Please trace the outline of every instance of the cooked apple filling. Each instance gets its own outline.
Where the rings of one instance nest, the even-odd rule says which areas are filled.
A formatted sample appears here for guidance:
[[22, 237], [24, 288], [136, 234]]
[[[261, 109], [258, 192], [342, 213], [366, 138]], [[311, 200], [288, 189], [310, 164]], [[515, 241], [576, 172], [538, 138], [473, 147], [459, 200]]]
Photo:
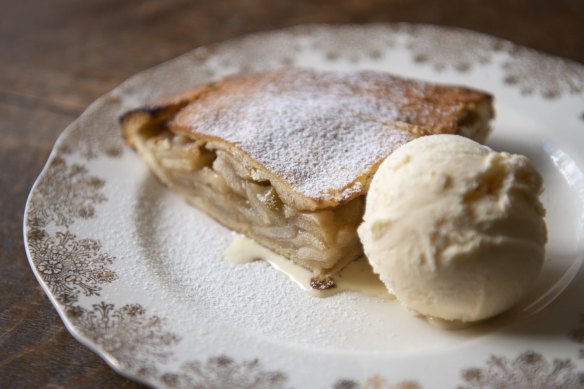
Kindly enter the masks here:
[[[313, 271], [316, 276], [332, 274], [363, 253], [356, 231], [364, 210], [364, 199], [371, 179], [380, 163], [395, 150], [416, 137], [434, 134], [460, 134], [482, 142], [490, 130], [489, 121], [494, 115], [492, 95], [464, 87], [441, 85], [397, 77], [383, 72], [365, 71], [345, 73], [296, 68], [285, 68], [255, 73], [235, 74], [127, 112], [121, 118], [123, 134], [128, 144], [137, 150], [153, 171], [163, 182], [181, 194], [191, 203], [228, 227], [253, 239], [258, 243]], [[313, 288], [329, 287], [325, 277], [315, 277], [319, 282]]]
[[282, 202], [277, 192], [270, 181], [254, 181], [226, 151], [214, 147], [211, 142], [198, 141], [164, 130], [161, 134], [150, 137], [141, 136], [136, 146], [142, 155], [150, 155], [148, 162], [151, 168], [162, 181], [185, 197], [192, 204], [201, 208], [231, 229], [244, 234], [276, 252], [289, 258], [319, 274], [333, 272], [361, 254], [362, 249], [356, 233], [356, 228], [361, 220], [364, 204], [363, 196], [336, 207], [312, 212], [298, 210]]

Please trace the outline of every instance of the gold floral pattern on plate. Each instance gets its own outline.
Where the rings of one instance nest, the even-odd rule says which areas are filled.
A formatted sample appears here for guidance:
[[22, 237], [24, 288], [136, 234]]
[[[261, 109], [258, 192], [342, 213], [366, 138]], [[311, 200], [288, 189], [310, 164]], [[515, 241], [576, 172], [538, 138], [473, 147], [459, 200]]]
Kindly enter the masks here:
[[42, 230], [30, 230], [28, 236], [29, 249], [34, 263], [39, 274], [57, 301], [64, 305], [70, 306], [77, 301], [80, 294], [87, 296], [95, 295], [99, 296], [103, 284], [110, 283], [118, 278], [117, 274], [108, 268], [113, 262], [114, 258], [107, 254], [102, 252], [101, 242], [91, 239], [79, 239], [69, 231], [61, 232], [51, 235]]
[[33, 193], [30, 198], [26, 217], [29, 226], [35, 228], [44, 228], [52, 222], [57, 226], [67, 227], [77, 219], [88, 219], [94, 217], [96, 210], [95, 206], [108, 200], [102, 190], [105, 184], [103, 179], [89, 174], [88, 170], [85, 166], [78, 164], [69, 164], [61, 156], [56, 156], [51, 161], [45, 174], [41, 176]]
[[[293, 31], [285, 30], [276, 32], [267, 41], [259, 36], [251, 35], [212, 47], [210, 52], [213, 56], [205, 57], [206, 60], [213, 58], [221, 67], [232, 68], [236, 71], [241, 72], [248, 72], [285, 66], [290, 66], [294, 65], [295, 53], [301, 50], [301, 46], [297, 44], [291, 44], [293, 41]], [[263, 61], [258, 61], [258, 58], [263, 58]], [[196, 60], [200, 60], [200, 55]]]
[[[103, 156], [111, 158], [119, 158], [123, 154], [124, 148], [124, 144], [117, 130], [117, 124], [118, 118], [116, 114], [108, 118], [105, 125], [102, 123], [96, 123], [86, 119], [86, 115], [82, 115], [74, 125], [83, 126], [91, 130], [87, 132], [75, 131], [71, 131], [66, 138], [61, 142], [57, 148], [60, 153], [65, 156], [76, 154], [82, 158], [88, 160], [92, 160]], [[94, 109], [100, 109], [105, 110], [109, 106], [115, 106], [119, 104], [119, 99], [112, 97], [108, 97], [102, 104], [102, 106]]]
[[117, 142], [112, 142], [112, 144], [104, 147], [100, 147], [98, 143], [87, 143], [85, 148], [78, 149], [74, 149], [71, 145], [79, 143], [74, 141], [72, 142], [64, 143], [58, 150], [64, 155], [69, 155], [77, 153], [84, 159], [91, 160], [103, 155], [113, 158], [118, 158], [122, 156], [123, 150], [121, 143]]
[[287, 378], [284, 373], [276, 371], [265, 371], [257, 359], [249, 361], [237, 362], [231, 358], [226, 356], [211, 357], [204, 363], [196, 361], [183, 364], [178, 373], [167, 373], [162, 375], [160, 379], [164, 384], [171, 388], [227, 388], [250, 389], [278, 389], [286, 387]]
[[554, 359], [550, 361], [539, 353], [531, 351], [525, 351], [513, 360], [500, 356], [490, 356], [486, 368], [469, 368], [462, 371], [463, 384], [460, 389], [489, 388], [511, 389], [518, 388], [543, 389], [569, 389], [584, 388], [584, 371], [576, 371], [574, 363], [569, 359]]
[[180, 343], [181, 338], [171, 331], [167, 330], [165, 320], [155, 315], [148, 315], [141, 304], [128, 304], [116, 309], [114, 304], [103, 302], [92, 305], [92, 309], [88, 310], [80, 306], [73, 306], [67, 309], [67, 315], [79, 331], [126, 369], [142, 377], [148, 377], [157, 381], [170, 388], [207, 388], [276, 389], [285, 387], [287, 377], [283, 372], [263, 370], [259, 360], [237, 362], [228, 356], [211, 357], [203, 363], [196, 360], [183, 363], [177, 372], [162, 372], [156, 365], [167, 361], [174, 356], [173, 347]]
[[396, 42], [395, 33], [395, 28], [390, 25], [378, 24], [380, 25], [370, 25], [365, 28], [358, 25], [348, 26], [338, 29], [331, 29], [327, 26], [310, 26], [303, 28], [298, 28], [299, 34], [304, 34], [309, 38], [311, 47], [324, 55], [329, 61], [347, 60], [353, 63], [357, 63], [363, 59], [367, 58], [374, 59], [379, 59], [384, 56], [388, 48], [395, 46]]
[[360, 383], [356, 381], [352, 380], [339, 380], [334, 384], [333, 389], [422, 389], [422, 386], [418, 382], [409, 380], [393, 383], [385, 378], [379, 375], [375, 375], [366, 379], [364, 382]]
[[165, 329], [165, 320], [155, 315], [148, 315], [141, 304], [128, 304], [116, 309], [114, 304], [102, 303], [92, 305], [92, 309], [86, 309], [80, 306], [73, 306], [66, 311], [67, 315], [78, 330], [105, 352], [112, 356], [120, 365], [140, 375], [147, 376], [154, 374], [157, 370], [155, 362], [166, 362], [173, 353], [172, 346], [177, 344], [180, 340], [179, 336]]
[[483, 65], [490, 62], [494, 51], [502, 49], [507, 44], [503, 41], [486, 35], [470, 33], [469, 31], [456, 29], [445, 30], [434, 26], [419, 26], [415, 25], [404, 29], [408, 34], [407, 45], [415, 62], [422, 64], [429, 64], [439, 71], [449, 68], [462, 72], [466, 72], [479, 65]]
[[523, 95], [532, 95], [537, 94], [548, 99], [554, 99], [565, 95], [584, 94], [584, 68], [580, 64], [555, 57], [543, 55], [533, 50], [521, 47], [516, 47], [510, 52], [509, 57], [503, 64], [504, 74], [504, 81], [508, 84], [518, 88]]

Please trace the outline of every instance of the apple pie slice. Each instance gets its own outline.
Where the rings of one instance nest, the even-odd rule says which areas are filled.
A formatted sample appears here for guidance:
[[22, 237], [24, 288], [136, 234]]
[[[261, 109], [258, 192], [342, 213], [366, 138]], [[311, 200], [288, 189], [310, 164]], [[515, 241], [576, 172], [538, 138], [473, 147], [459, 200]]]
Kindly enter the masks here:
[[380, 163], [393, 151], [415, 137], [440, 133], [454, 133], [483, 141], [489, 132], [489, 121], [493, 116], [492, 97], [486, 93], [461, 87], [439, 85], [400, 78], [382, 72], [366, 71], [347, 73], [290, 68], [253, 74], [239, 74], [199, 87], [193, 91], [128, 112], [121, 119], [125, 140], [138, 152], [158, 178], [193, 204], [226, 226], [251, 238], [260, 244], [313, 271], [317, 276], [331, 274], [362, 254], [362, 247], [356, 232], [364, 211], [364, 197], [373, 174]]

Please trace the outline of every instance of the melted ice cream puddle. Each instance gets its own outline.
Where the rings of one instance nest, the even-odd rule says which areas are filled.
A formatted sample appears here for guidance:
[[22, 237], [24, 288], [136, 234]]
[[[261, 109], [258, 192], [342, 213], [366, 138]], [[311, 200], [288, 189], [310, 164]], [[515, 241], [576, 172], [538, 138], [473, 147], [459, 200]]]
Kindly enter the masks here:
[[[362, 257], [352, 262], [334, 276], [335, 287], [324, 290], [318, 290], [311, 287], [310, 283], [313, 273], [304, 268], [260, 245], [254, 241], [242, 235], [234, 234], [234, 238], [223, 253], [223, 258], [235, 264], [243, 264], [259, 260], [264, 260], [277, 270], [283, 273], [305, 292], [312, 296], [323, 298], [332, 296], [340, 292], [349, 291], [359, 293], [367, 296], [390, 300], [396, 300], [372, 269], [366, 258]], [[417, 316], [426, 321], [432, 326], [446, 330], [453, 330], [462, 329], [474, 324], [473, 322], [451, 321], [413, 313]]]
[[312, 296], [321, 297], [327, 297], [345, 291], [350, 291], [373, 297], [392, 300], [395, 298], [388, 291], [377, 275], [373, 271], [367, 260], [363, 257], [350, 263], [341, 271], [334, 276], [336, 287], [324, 290], [318, 290], [311, 287], [310, 283], [313, 273], [306, 269], [260, 245], [252, 240], [241, 235], [234, 235], [233, 240], [222, 254], [224, 258], [235, 264], [242, 264], [258, 260], [264, 260], [277, 270], [285, 274], [303, 290]]

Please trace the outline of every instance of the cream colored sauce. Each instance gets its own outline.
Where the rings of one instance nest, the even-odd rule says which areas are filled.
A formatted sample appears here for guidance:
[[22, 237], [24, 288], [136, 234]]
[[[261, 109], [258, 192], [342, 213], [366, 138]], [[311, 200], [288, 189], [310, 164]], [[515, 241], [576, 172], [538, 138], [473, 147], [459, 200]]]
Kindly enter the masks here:
[[368, 261], [365, 257], [362, 257], [350, 263], [334, 277], [338, 289], [348, 291], [356, 292], [373, 297], [375, 297], [392, 300], [396, 298], [387, 289], [383, 283], [373, 271]]
[[[287, 276], [304, 291], [312, 296], [324, 298], [346, 291], [354, 292], [373, 297], [391, 300], [395, 299], [372, 269], [365, 257], [360, 258], [352, 262], [333, 277], [337, 286], [327, 290], [316, 290], [310, 286], [310, 281], [313, 276], [312, 272], [275, 253], [244, 236], [235, 233], [232, 241], [222, 254], [225, 259], [235, 264], [243, 264], [259, 260], [264, 260], [274, 268]], [[454, 330], [466, 328], [474, 324], [460, 321], [451, 321], [433, 317], [418, 315], [421, 319], [425, 320], [431, 325], [446, 330]]]
[[258, 244], [252, 240], [241, 235], [235, 235], [232, 241], [223, 253], [223, 257], [233, 263], [240, 264], [251, 262], [257, 260], [264, 260], [276, 269], [286, 275], [303, 290], [313, 296], [320, 297], [327, 297], [343, 291], [351, 291], [374, 297], [386, 299], [394, 299], [379, 278], [373, 271], [367, 260], [363, 257], [350, 263], [342, 270], [334, 276], [336, 287], [324, 291], [313, 289], [310, 285], [310, 280], [313, 276], [312, 272]]

